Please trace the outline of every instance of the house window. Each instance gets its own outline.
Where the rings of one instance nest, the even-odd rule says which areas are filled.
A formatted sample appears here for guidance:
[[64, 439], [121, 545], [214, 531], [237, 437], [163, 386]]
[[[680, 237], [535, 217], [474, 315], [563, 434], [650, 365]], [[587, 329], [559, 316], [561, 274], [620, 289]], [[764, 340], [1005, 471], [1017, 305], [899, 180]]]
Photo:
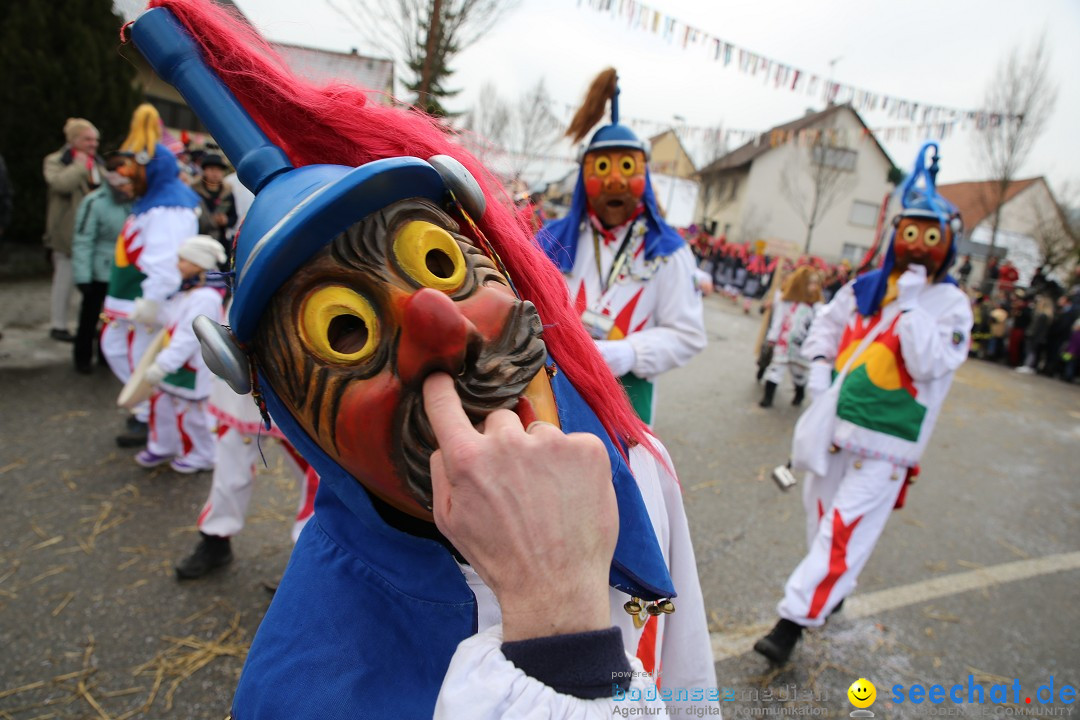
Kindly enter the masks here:
[[872, 228], [877, 226], [877, 220], [879, 212], [879, 208], [876, 204], [855, 200], [852, 205], [849, 217], [849, 222], [854, 225]]
[[869, 246], [861, 246], [848, 243], [844, 243], [841, 255], [841, 259], [848, 260], [854, 267], [862, 261], [869, 249]]
[[848, 171], [854, 171], [857, 157], [857, 153], [853, 150], [843, 148], [831, 147], [820, 145], [816, 145], [813, 149], [813, 163]]

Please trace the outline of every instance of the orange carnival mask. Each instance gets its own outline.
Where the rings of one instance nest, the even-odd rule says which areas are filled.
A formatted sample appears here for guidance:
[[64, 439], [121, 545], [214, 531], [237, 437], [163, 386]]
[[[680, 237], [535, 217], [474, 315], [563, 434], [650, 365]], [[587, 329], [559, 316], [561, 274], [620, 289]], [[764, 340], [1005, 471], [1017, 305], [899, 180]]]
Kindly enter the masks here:
[[918, 264], [926, 267], [928, 277], [935, 278], [949, 255], [949, 251], [953, 241], [953, 234], [950, 223], [941, 223], [937, 217], [900, 216], [896, 229], [894, 245], [896, 261], [896, 268], [902, 272], [911, 264]]
[[630, 219], [640, 202], [646, 188], [646, 161], [644, 151], [630, 148], [607, 148], [587, 153], [583, 160], [583, 172], [584, 186], [589, 206], [605, 227], [609, 228], [624, 224]]

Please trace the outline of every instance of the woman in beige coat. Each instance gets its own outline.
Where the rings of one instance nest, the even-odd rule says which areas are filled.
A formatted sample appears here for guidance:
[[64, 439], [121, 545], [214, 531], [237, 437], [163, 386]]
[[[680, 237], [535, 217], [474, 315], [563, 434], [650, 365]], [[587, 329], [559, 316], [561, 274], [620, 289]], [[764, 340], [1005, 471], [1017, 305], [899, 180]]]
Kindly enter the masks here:
[[81, 118], [69, 118], [63, 127], [67, 143], [61, 148], [43, 159], [43, 172], [47, 186], [47, 207], [46, 230], [43, 239], [45, 246], [51, 251], [54, 270], [51, 300], [51, 338], [72, 343], [75, 339], [68, 329], [68, 315], [72, 292], [74, 288], [71, 262], [72, 242], [76, 211], [83, 197], [101, 183], [104, 171], [103, 163], [97, 152], [100, 134], [91, 122]]

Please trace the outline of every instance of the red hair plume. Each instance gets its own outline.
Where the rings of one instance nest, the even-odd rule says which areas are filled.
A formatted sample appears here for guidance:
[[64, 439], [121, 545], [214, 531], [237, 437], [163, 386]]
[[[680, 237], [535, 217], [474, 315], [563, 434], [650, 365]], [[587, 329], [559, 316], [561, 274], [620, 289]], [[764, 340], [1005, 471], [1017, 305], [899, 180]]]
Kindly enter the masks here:
[[386, 157], [449, 155], [461, 162], [479, 183], [487, 199], [486, 213], [477, 223], [507, 267], [521, 296], [535, 304], [545, 324], [544, 339], [549, 351], [596, 414], [612, 439], [641, 445], [660, 458], [652, 443], [647, 441], [647, 428], [634, 412], [620, 383], [613, 377], [571, 305], [562, 275], [541, 251], [494, 176], [429, 116], [414, 111], [372, 103], [362, 89], [342, 83], [315, 85], [296, 76], [268, 44], [245, 20], [208, 0], [151, 0], [148, 6], [168, 8], [200, 47], [204, 58], [271, 140], [284, 150], [295, 166], [324, 163], [356, 166]]

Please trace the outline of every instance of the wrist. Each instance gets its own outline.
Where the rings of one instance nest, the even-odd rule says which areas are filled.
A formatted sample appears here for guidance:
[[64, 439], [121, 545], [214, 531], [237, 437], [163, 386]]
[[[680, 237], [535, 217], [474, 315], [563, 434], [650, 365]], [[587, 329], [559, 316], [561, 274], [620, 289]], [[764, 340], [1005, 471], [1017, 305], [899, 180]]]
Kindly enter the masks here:
[[605, 577], [578, 589], [544, 587], [544, 591], [516, 593], [499, 597], [502, 619], [504, 641], [509, 642], [549, 636], [588, 632], [606, 629], [612, 625], [609, 592]]

